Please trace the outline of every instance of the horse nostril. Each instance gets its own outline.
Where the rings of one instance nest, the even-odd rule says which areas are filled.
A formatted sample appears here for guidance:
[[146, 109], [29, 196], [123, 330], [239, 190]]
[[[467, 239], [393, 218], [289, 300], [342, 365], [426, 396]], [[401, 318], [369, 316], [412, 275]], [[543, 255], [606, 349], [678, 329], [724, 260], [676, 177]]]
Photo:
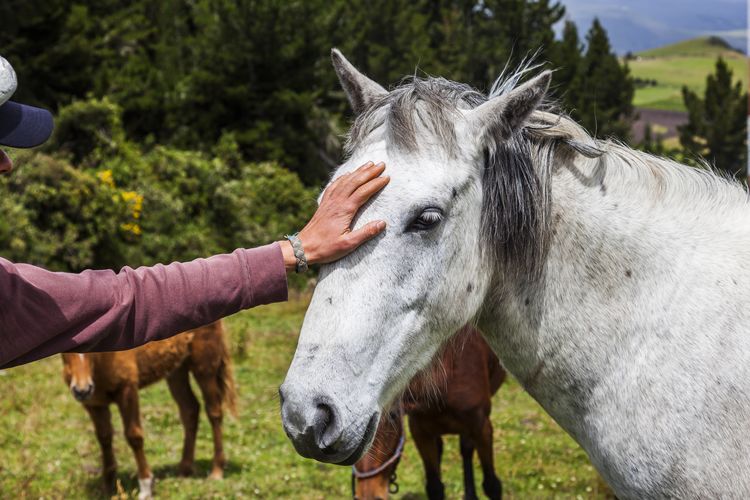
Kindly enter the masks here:
[[322, 461], [338, 463], [349, 456], [339, 456], [349, 451], [349, 442], [344, 438], [348, 437], [340, 410], [327, 394], [309, 394], [308, 390], [301, 391], [285, 384], [281, 389], [279, 393], [282, 399], [281, 414], [284, 430], [299, 453], [308, 458], [315, 458]]
[[336, 432], [337, 423], [334, 409], [329, 405], [325, 403], [319, 403], [316, 408], [313, 424], [316, 439], [318, 446], [322, 449], [324, 453], [334, 453], [332, 447], [339, 436]]
[[328, 427], [334, 420], [333, 411], [329, 405], [324, 403], [321, 403], [317, 405], [313, 424], [318, 442], [323, 446], [322, 439]]

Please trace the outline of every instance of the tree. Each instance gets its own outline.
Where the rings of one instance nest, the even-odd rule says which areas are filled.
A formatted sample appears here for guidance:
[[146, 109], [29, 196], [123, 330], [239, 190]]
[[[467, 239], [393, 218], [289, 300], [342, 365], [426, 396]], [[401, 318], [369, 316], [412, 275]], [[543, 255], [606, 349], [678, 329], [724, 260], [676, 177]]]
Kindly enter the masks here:
[[579, 85], [576, 89], [576, 105], [570, 114], [592, 133], [599, 137], [614, 136], [623, 139], [627, 139], [633, 114], [634, 83], [626, 63], [621, 65], [617, 57], [612, 51], [606, 32], [598, 20], [595, 18], [586, 38], [587, 42], [586, 52], [582, 60], [578, 78]]
[[542, 60], [547, 57], [554, 44], [555, 37], [553, 27], [565, 15], [565, 9], [559, 1], [553, 0], [489, 0], [481, 2], [489, 12], [485, 14], [491, 21], [485, 36], [490, 41], [499, 34], [504, 40], [506, 46], [513, 52], [509, 54], [512, 63], [516, 63], [530, 55], [537, 53]]
[[418, 0], [410, 3], [392, 0], [354, 0], [342, 4], [335, 18], [336, 43], [359, 69], [380, 83], [389, 84], [396, 82], [404, 75], [412, 74], [416, 66], [425, 73], [439, 75], [487, 90], [508, 62], [512, 68], [524, 59], [536, 53], [542, 62], [555, 43], [552, 26], [564, 15], [564, 7], [555, 0], [487, 0], [480, 2], [473, 0]]
[[746, 128], [747, 94], [744, 90], [741, 81], [732, 82], [732, 71], [720, 56], [716, 63], [715, 72], [706, 78], [706, 87], [703, 99], [686, 87], [682, 88], [683, 99], [688, 112], [688, 121], [685, 125], [678, 127], [680, 142], [689, 153], [707, 158], [715, 167], [733, 175], [741, 174], [744, 178], [747, 172]]
[[556, 89], [559, 94], [564, 108], [570, 110], [576, 107], [580, 98], [578, 90], [580, 83], [578, 75], [581, 69], [583, 47], [580, 42], [577, 28], [574, 22], [566, 20], [560, 42], [556, 44], [552, 52], [552, 59], [556, 69], [553, 75]]
[[373, 79], [386, 86], [397, 82], [405, 75], [413, 74], [416, 68], [430, 72], [434, 71], [434, 59], [429, 36], [429, 19], [426, 12], [427, 2], [420, 0], [413, 2], [404, 2], [397, 0], [353, 0], [340, 4], [334, 16], [335, 20], [333, 26], [334, 42], [359, 69]]
[[[549, 58], [555, 44], [553, 26], [563, 17], [565, 9], [559, 2], [552, 0], [529, 1], [525, 0], [487, 0], [482, 2], [458, 1], [444, 3], [442, 22], [437, 24], [444, 32], [450, 29], [456, 32], [441, 45], [435, 45], [441, 61], [443, 52], [455, 48], [454, 40], [459, 41], [458, 52], [451, 66], [441, 73], [479, 88], [489, 88], [507, 64], [513, 69], [522, 61], [534, 56], [541, 62]], [[448, 23], [451, 19], [455, 20], [454, 24]]]
[[326, 61], [330, 48], [326, 42], [330, 5], [322, 0], [288, 3], [271, 0], [202, 0], [193, 3], [183, 22], [191, 25], [182, 43], [185, 47], [183, 74], [167, 96], [168, 106], [164, 125], [168, 141], [177, 147], [210, 150], [224, 133], [233, 133], [244, 158], [251, 161], [274, 160], [297, 172], [307, 184], [317, 183], [326, 178], [330, 169], [338, 158], [331, 160], [325, 146], [331, 128], [329, 116], [318, 102], [327, 89], [321, 82], [322, 61]]

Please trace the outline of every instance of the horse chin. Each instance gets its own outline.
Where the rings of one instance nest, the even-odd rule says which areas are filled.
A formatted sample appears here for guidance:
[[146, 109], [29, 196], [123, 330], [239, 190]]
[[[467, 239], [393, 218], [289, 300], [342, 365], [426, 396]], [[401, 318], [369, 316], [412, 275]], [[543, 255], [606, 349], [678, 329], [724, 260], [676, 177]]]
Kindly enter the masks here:
[[347, 466], [351, 466], [361, 459], [373, 442], [379, 421], [379, 413], [374, 413], [368, 422], [364, 435], [354, 451], [344, 460], [336, 463], [336, 465]]

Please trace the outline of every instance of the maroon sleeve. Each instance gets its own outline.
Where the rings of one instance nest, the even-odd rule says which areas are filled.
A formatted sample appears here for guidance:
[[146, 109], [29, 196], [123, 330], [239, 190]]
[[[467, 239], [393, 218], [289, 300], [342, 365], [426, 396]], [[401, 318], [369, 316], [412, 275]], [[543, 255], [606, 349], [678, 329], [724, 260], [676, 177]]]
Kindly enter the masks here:
[[31, 265], [15, 264], [0, 258], [0, 368], [21, 364], [65, 351], [99, 351], [127, 349], [204, 325], [246, 308], [287, 299], [286, 273], [280, 246], [276, 243], [250, 250], [240, 249], [232, 253], [188, 262], [133, 269], [125, 267], [118, 274], [107, 270], [87, 271], [77, 274], [51, 272]]

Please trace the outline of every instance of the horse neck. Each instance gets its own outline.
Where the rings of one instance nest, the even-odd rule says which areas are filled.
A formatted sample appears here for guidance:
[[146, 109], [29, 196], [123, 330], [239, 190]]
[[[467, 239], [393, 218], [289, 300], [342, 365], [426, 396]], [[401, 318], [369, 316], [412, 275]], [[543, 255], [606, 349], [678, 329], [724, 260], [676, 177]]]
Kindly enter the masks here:
[[[540, 278], [532, 283], [505, 283], [488, 296], [480, 324], [490, 343], [508, 369], [526, 388], [575, 438], [584, 439], [582, 416], [612, 393], [598, 390], [617, 374], [628, 373], [634, 376], [660, 368], [648, 362], [633, 366], [634, 359], [659, 359], [654, 353], [669, 353], [674, 339], [662, 333], [674, 328], [677, 335], [692, 331], [686, 326], [685, 310], [672, 305], [700, 300], [695, 294], [711, 279], [718, 283], [737, 273], [747, 275], [750, 283], [750, 269], [707, 268], [705, 262], [724, 255], [724, 263], [738, 261], [732, 251], [750, 247], [750, 218], [743, 193], [733, 185], [658, 162], [652, 165], [629, 166], [617, 155], [605, 153], [605, 157], [595, 160], [571, 159], [556, 166], [551, 179], [550, 242]], [[726, 191], [718, 196], [708, 190], [712, 188]], [[644, 311], [657, 311], [653, 318], [644, 316]], [[734, 233], [728, 240], [727, 231]]]

